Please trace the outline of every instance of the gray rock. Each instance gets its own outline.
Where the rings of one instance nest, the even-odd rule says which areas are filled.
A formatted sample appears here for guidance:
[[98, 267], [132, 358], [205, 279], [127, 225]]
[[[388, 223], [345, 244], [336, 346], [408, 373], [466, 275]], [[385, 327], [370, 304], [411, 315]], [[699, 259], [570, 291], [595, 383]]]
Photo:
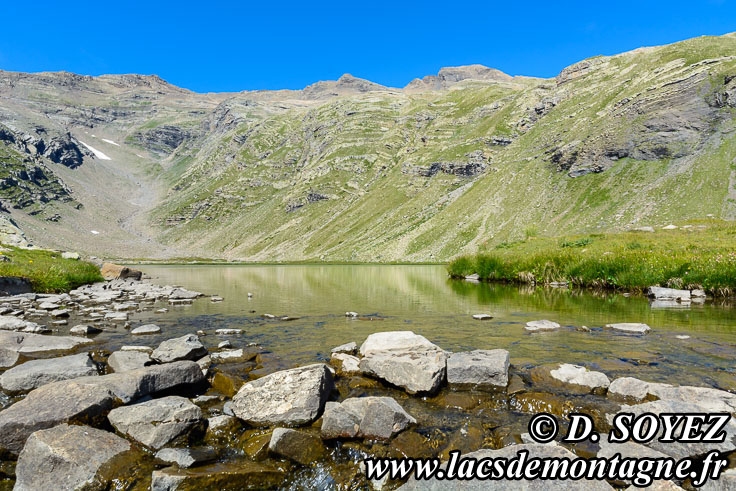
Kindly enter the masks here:
[[562, 326], [556, 322], [545, 320], [528, 321], [525, 326], [525, 330], [532, 332], [547, 331], [556, 330]]
[[119, 373], [142, 368], [153, 363], [153, 361], [147, 353], [134, 351], [116, 351], [111, 354], [108, 359], [107, 362], [109, 366], [115, 373]]
[[198, 292], [191, 291], [179, 288], [176, 288], [169, 296], [168, 298], [177, 300], [180, 299], [193, 300], [203, 295]]
[[327, 402], [322, 420], [321, 435], [323, 439], [348, 438], [388, 439], [407, 428], [411, 424], [415, 424], [416, 420], [403, 409], [392, 397], [360, 397], [346, 399], [341, 403]]
[[360, 368], [359, 366], [360, 360], [356, 357], [349, 354], [337, 352], [339, 353], [333, 353], [330, 360], [331, 364], [336, 365], [338, 369], [338, 374], [353, 374], [360, 373]]
[[120, 407], [112, 410], [108, 416], [108, 420], [118, 431], [150, 448], [159, 449], [191, 429], [203, 418], [200, 408], [184, 397], [170, 396], [129, 406]]
[[269, 451], [275, 454], [289, 459], [303, 465], [308, 465], [325, 456], [327, 452], [320, 438], [308, 433], [286, 428], [277, 428], [273, 431], [269, 445]]
[[74, 326], [70, 330], [70, 334], [79, 335], [83, 336], [97, 334], [104, 331], [103, 330], [94, 326], [87, 324], [82, 324]]
[[140, 326], [130, 331], [131, 335], [140, 335], [155, 334], [161, 332], [161, 328], [154, 324], [148, 324], [146, 325]]
[[104, 315], [104, 319], [109, 321], [116, 322], [124, 322], [128, 320], [128, 314], [125, 312], [109, 312]]
[[[14, 489], [18, 491], [30, 491], [60, 489], [69, 490], [92, 489], [104, 489], [108, 483], [100, 473], [103, 466], [112, 466], [116, 459], [124, 455], [132, 449], [130, 443], [112, 433], [85, 426], [80, 426], [63, 424], [53, 428], [37, 431], [29, 437], [19, 456], [16, 468], [16, 481]], [[125, 474], [125, 468], [116, 468], [117, 473]]]
[[224, 328], [222, 329], [218, 329], [215, 331], [216, 335], [222, 335], [220, 336], [231, 335], [239, 335], [245, 332], [241, 329], [235, 328]]
[[14, 454], [19, 453], [30, 435], [36, 431], [53, 427], [62, 423], [79, 423], [97, 425], [102, 422], [106, 413], [112, 408], [116, 398], [112, 392], [104, 387], [79, 384], [74, 381], [63, 381], [43, 386], [29, 393], [26, 397], [0, 412], [0, 448]]
[[64, 259], [79, 260], [80, 258], [80, 254], [76, 252], [62, 252], [60, 256]]
[[211, 361], [215, 363], [222, 363], [244, 361], [253, 357], [253, 354], [245, 352], [243, 349], [230, 349], [218, 352], [212, 353], [210, 356]]
[[691, 302], [691, 292], [688, 290], [682, 290], [652, 286], [647, 289], [647, 293], [649, 297], [658, 300], [664, 300], [677, 301], [687, 303]]
[[493, 319], [493, 316], [489, 314], [485, 314], [484, 313], [480, 314], [473, 314], [472, 317], [473, 319], [478, 320], [489, 320]]
[[19, 356], [19, 352], [15, 351], [5, 348], [0, 348], [0, 368], [8, 368], [13, 366], [18, 362]]
[[[731, 419], [723, 429], [727, 433], [723, 443], [713, 443], [677, 441], [664, 443], [660, 441], [665, 429], [661, 427], [658, 435], [645, 445], [651, 448], [679, 460], [684, 458], [704, 455], [715, 450], [726, 453], [736, 450], [736, 423]], [[630, 413], [638, 416], [648, 413], [657, 415], [674, 413], [679, 414], [712, 412], [712, 407], [707, 400], [704, 405], [697, 403], [674, 400], [658, 400], [635, 405], [623, 405], [620, 409], [620, 413]], [[607, 417], [608, 422], [612, 423], [614, 416], [610, 413]], [[682, 429], [682, 424], [676, 432]]]
[[56, 358], [28, 361], [5, 372], [0, 377], [0, 385], [5, 390], [12, 393], [27, 392], [46, 384], [54, 382], [88, 376], [98, 376], [97, 368], [95, 364], [87, 353]]
[[151, 356], [153, 359], [161, 363], [168, 363], [181, 360], [195, 360], [207, 355], [208, 351], [200, 341], [198, 336], [194, 334], [189, 334], [184, 336], [164, 341], [153, 352]]
[[509, 352], [502, 349], [478, 350], [468, 352], [452, 353], [447, 360], [447, 379], [449, 384], [507, 387], [508, 382]]
[[631, 377], [621, 377], [614, 380], [608, 388], [608, 396], [616, 400], [630, 402], [638, 402], [655, 399], [677, 401], [696, 404], [703, 406], [710, 412], [725, 412], [732, 413], [736, 412], [736, 394], [721, 390], [707, 387], [683, 386], [675, 386], [668, 384], [647, 382]]
[[[398, 489], [405, 491], [420, 490], [424, 491], [467, 490], [506, 490], [511, 489], [523, 491], [589, 491], [610, 490], [614, 489], [606, 481], [590, 480], [581, 479], [577, 481], [569, 480], [482, 480], [440, 480], [436, 478], [418, 481], [412, 476], [406, 483]], [[578, 457], [568, 450], [558, 445], [530, 443], [530, 444], [511, 445], [498, 450], [491, 450], [485, 449], [463, 455], [463, 458], [488, 459], [511, 459], [517, 456], [517, 452], [524, 450], [529, 451], [529, 457], [536, 458], [563, 458], [574, 459]]]
[[614, 323], [612, 324], [607, 324], [605, 327], [616, 331], [625, 333], [634, 334], [646, 334], [650, 331], [650, 327], [648, 325], [641, 323]]
[[360, 362], [360, 370], [364, 373], [381, 379], [393, 385], [401, 387], [411, 394], [424, 392], [433, 393], [445, 382], [447, 357], [446, 353], [434, 344], [430, 347], [420, 346], [405, 348], [368, 351]]
[[244, 384], [233, 398], [231, 406], [234, 415], [254, 426], [283, 425], [294, 426], [308, 424], [317, 419], [323, 411], [325, 402], [334, 388], [333, 376], [325, 364], [315, 364], [277, 372]]
[[549, 369], [549, 376], [553, 379], [559, 382], [562, 387], [573, 386], [572, 388], [582, 388], [588, 392], [600, 392], [610, 386], [610, 380], [603, 372], [591, 371], [582, 366], [570, 364], [561, 364], [556, 368]]
[[608, 434], [601, 434], [599, 442], [600, 449], [596, 456], [603, 458], [611, 458], [618, 453], [625, 458], [667, 458], [667, 455], [643, 445], [630, 441], [622, 443], [608, 443]]
[[49, 315], [54, 318], [65, 318], [69, 317], [70, 313], [71, 312], [67, 309], [58, 309], [51, 311]]
[[178, 489], [179, 485], [183, 483], [186, 479], [186, 474], [178, 474], [176, 468], [172, 467], [153, 471], [152, 475], [150, 491], [174, 491]]
[[202, 384], [205, 380], [201, 370], [195, 362], [183, 361], [174, 363], [96, 377], [86, 377], [48, 384], [32, 391], [23, 399], [0, 412], [0, 449], [5, 449], [13, 453], [19, 452], [28, 436], [35, 431], [52, 427], [61, 423], [80, 423], [95, 426], [104, 424], [108, 411], [117, 403], [121, 402], [125, 404], [149, 395], [168, 390], [187, 389]]
[[11, 315], [0, 315], [0, 330], [7, 331], [12, 331], [35, 332], [41, 327], [36, 323], [29, 321], [27, 321]]
[[350, 342], [336, 347], [331, 350], [331, 353], [342, 353], [353, 354], [357, 351], [358, 347], [355, 342]]
[[411, 331], [392, 331], [388, 332], [382, 332], [369, 335], [360, 348], [360, 354], [364, 356], [373, 351], [380, 351], [392, 349], [436, 348], [436, 346], [424, 337], [416, 334]]
[[181, 468], [189, 468], [201, 464], [213, 461], [217, 459], [217, 453], [213, 448], [207, 447], [199, 447], [195, 448], [165, 448], [159, 451], [155, 455], [156, 459], [160, 460], [168, 464], [174, 464]]
[[149, 355], [153, 353], [153, 348], [147, 346], [131, 345], [121, 346], [120, 351], [132, 351], [143, 352], [149, 354]]

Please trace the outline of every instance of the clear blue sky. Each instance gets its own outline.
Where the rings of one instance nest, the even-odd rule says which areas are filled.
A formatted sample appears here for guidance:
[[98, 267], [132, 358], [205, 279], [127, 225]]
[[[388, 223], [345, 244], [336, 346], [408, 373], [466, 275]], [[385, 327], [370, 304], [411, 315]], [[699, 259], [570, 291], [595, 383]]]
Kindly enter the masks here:
[[300, 88], [319, 80], [335, 79], [345, 72], [386, 85], [402, 87], [415, 77], [436, 73], [441, 66], [481, 63], [514, 75], [553, 76], [569, 64], [597, 54], [613, 54], [645, 45], [664, 44], [705, 34], [718, 35], [736, 30], [736, 0], [585, 2], [526, 1], [482, 2], [385, 2], [381, 1], [299, 2], [255, 2], [189, 1], [99, 2], [3, 2], [0, 33], [0, 69], [31, 72], [61, 69], [83, 74], [126, 73], [156, 74], [173, 83], [199, 92], [289, 88]]

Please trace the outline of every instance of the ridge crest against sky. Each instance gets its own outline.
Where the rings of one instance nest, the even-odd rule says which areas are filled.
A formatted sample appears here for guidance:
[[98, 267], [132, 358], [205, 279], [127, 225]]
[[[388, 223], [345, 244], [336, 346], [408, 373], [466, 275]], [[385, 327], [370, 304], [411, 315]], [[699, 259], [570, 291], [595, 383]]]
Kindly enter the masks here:
[[115, 73], [157, 74], [170, 83], [199, 92], [225, 92], [266, 89], [300, 89], [319, 80], [335, 80], [345, 73], [391, 87], [403, 87], [413, 79], [437, 73], [441, 67], [480, 63], [512, 75], [551, 77], [570, 64], [595, 55], [611, 55], [644, 46], [661, 45], [703, 35], [721, 35], [736, 30], [736, 0], [652, 2], [626, 1], [596, 5], [591, 2], [420, 2], [377, 2], [352, 4], [348, 2], [168, 2], [35, 2], [30, 16], [27, 3], [11, 2], [3, 6], [4, 24], [0, 39], [0, 69], [27, 72], [63, 70], [88, 75]]

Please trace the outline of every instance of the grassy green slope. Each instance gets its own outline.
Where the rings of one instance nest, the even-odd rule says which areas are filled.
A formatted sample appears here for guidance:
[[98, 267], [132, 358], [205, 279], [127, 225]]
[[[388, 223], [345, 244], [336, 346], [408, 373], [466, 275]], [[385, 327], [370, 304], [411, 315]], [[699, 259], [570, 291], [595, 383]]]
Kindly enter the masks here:
[[[736, 36], [701, 37], [672, 45], [588, 60], [566, 71], [556, 80], [516, 79], [511, 83], [462, 85], [449, 91], [411, 95], [387, 92], [340, 98], [275, 114], [257, 114], [232, 130], [176, 165], [175, 188], [153, 216], [166, 241], [228, 257], [256, 260], [443, 260], [495, 243], [536, 235], [551, 236], [566, 233], [607, 231], [707, 216], [734, 218], [731, 178], [736, 155], [735, 108], [716, 104], [715, 97], [736, 71]], [[433, 164], [468, 166], [480, 161], [486, 168], [477, 175], [465, 176], [432, 169]], [[583, 168], [579, 177], [570, 177], [570, 173]], [[507, 145], [498, 144], [503, 137], [512, 141]]]

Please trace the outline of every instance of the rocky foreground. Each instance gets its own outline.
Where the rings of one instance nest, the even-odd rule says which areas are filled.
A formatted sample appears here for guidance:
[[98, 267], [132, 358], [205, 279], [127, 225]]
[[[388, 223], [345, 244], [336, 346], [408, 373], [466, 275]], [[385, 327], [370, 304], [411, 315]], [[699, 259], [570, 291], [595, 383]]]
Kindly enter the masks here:
[[[359, 345], [353, 341], [332, 349], [329, 362], [295, 366], [246, 340], [240, 329], [192, 333], [148, 346], [138, 341], [161, 329], [152, 323], [124, 331], [131, 343], [109, 353], [94, 338], [114, 324], [124, 329], [132, 312], [191, 302], [204, 295], [173, 286], [160, 286], [141, 280], [137, 272], [108, 265], [105, 275], [114, 279], [59, 295], [27, 294], [4, 298], [0, 305], [0, 388], [0, 480], [16, 489], [155, 489], [316, 487], [439, 489], [468, 487], [468, 482], [368, 482], [361, 463], [366, 457], [446, 457], [452, 449], [477, 457], [510, 456], [525, 448], [534, 456], [644, 456], [701, 457], [711, 450], [736, 451], [736, 424], [729, 423], [724, 443], [621, 444], [585, 443], [572, 446], [532, 443], [525, 431], [530, 415], [544, 411], [558, 416], [564, 429], [566, 415], [577, 411], [592, 415], [600, 433], [609, 432], [614, 413], [736, 412], [736, 395], [715, 388], [680, 386], [649, 382], [626, 376], [610, 380], [607, 374], [571, 364], [554, 364], [522, 369], [514, 366], [507, 350], [498, 348], [453, 353], [410, 331], [374, 332]], [[607, 327], [625, 336], [644, 336], [649, 328], [642, 324], [612, 324]], [[608, 489], [631, 484], [571, 481], [558, 484], [575, 489]], [[526, 324], [529, 333], [561, 328], [557, 323], [541, 320]], [[218, 336], [218, 348], [208, 350], [200, 336]], [[527, 483], [529, 489], [547, 489], [552, 483], [539, 481]], [[71, 313], [89, 322], [67, 328]], [[730, 471], [716, 485], [735, 485]], [[689, 482], [667, 483], [667, 489], [690, 486]], [[47, 335], [68, 328], [68, 334]]]

